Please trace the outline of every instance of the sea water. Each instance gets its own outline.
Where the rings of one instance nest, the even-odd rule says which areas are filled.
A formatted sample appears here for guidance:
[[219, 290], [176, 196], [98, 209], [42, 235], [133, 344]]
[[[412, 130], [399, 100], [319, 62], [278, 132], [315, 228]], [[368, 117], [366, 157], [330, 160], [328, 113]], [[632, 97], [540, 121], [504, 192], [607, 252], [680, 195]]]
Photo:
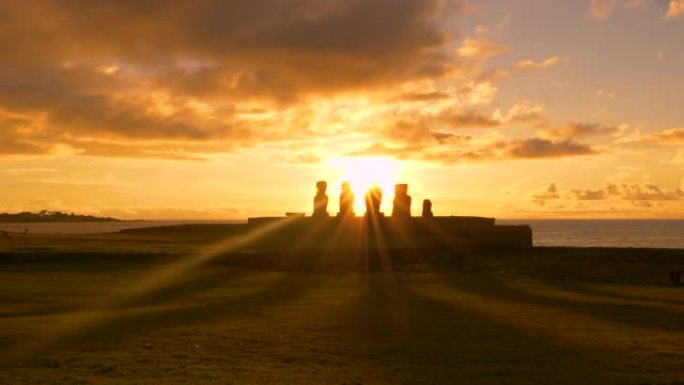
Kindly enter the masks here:
[[588, 247], [635, 247], [658, 248], [677, 248], [684, 249], [684, 220], [496, 220], [500, 224], [529, 224], [533, 231], [533, 245], [538, 246], [565, 246]]

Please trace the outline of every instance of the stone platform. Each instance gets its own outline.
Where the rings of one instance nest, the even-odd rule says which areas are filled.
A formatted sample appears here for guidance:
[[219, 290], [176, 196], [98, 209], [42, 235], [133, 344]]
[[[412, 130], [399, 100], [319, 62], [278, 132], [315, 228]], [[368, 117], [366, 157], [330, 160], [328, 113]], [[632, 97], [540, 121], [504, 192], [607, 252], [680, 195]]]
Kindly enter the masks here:
[[313, 217], [291, 216], [289, 217], [271, 217], [249, 218], [247, 226], [251, 231], [265, 230], [264, 238], [249, 247], [252, 251], [265, 252], [322, 252], [338, 253], [355, 252], [360, 250], [374, 252], [385, 250], [392, 252], [418, 252], [432, 250], [479, 250], [502, 251], [527, 249], [532, 247], [532, 229], [526, 225], [497, 225], [494, 218], [453, 216], [428, 218], [418, 217], [398, 218], [379, 216], [370, 218], [364, 217]]

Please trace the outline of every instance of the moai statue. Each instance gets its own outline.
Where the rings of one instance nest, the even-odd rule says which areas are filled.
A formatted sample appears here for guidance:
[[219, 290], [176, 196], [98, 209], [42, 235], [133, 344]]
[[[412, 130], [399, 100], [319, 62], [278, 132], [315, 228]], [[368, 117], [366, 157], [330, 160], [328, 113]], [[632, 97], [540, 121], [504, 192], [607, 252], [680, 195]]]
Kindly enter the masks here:
[[423, 202], [422, 209], [422, 217], [425, 218], [432, 218], [433, 216], [432, 207], [432, 203], [429, 199], [425, 199]]
[[314, 210], [312, 216], [315, 217], [327, 217], [328, 215], [327, 209], [328, 201], [328, 197], [326, 194], [327, 182], [323, 181], [318, 181], [316, 184], [317, 192], [314, 198]]
[[366, 193], [365, 197], [366, 213], [367, 217], [376, 216], [381, 216], [380, 207], [382, 200], [382, 191], [380, 187], [375, 183]]
[[395, 184], [395, 196], [393, 202], [392, 218], [408, 218], [412, 216], [410, 211], [412, 199], [408, 194], [408, 184]]
[[351, 186], [349, 182], [343, 182], [341, 188], [340, 200], [339, 205], [340, 208], [338, 216], [345, 217], [350, 216], [354, 216], [353, 206], [354, 202], [354, 194], [352, 191]]

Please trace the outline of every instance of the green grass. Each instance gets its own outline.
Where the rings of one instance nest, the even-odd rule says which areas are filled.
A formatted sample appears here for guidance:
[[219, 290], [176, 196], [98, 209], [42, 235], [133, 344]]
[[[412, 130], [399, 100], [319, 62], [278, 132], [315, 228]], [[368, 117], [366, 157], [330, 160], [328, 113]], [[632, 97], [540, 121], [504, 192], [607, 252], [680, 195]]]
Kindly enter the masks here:
[[[141, 263], [99, 259], [44, 263], [7, 263], [0, 265], [0, 384], [283, 384], [372, 384], [421, 383], [454, 384], [684, 384], [684, 288], [664, 284], [667, 270], [682, 267], [680, 254], [658, 254], [648, 259], [649, 251], [545, 249], [524, 256], [490, 257], [472, 255], [451, 268], [417, 265], [396, 272], [366, 274], [351, 272], [305, 274], [240, 268], [211, 264], [192, 269], [164, 286], [132, 296], [125, 291], [141, 282], [156, 280], [161, 263]], [[90, 242], [95, 252], [138, 245], [153, 248], [145, 239], [113, 234], [81, 238], [71, 243]], [[199, 243], [159, 239], [159, 243], [182, 250], [196, 249]], [[68, 236], [59, 241], [69, 245]], [[68, 247], [56, 242], [51, 247]]]
[[148, 232], [130, 232], [94, 234], [11, 234], [11, 239], [0, 239], [0, 254], [33, 255], [49, 255], [75, 253], [98, 253], [158, 254], [162, 253], [173, 254], [182, 254], [192, 252], [209, 243], [214, 242], [221, 238], [221, 234], [207, 233], [189, 233], [180, 231]]

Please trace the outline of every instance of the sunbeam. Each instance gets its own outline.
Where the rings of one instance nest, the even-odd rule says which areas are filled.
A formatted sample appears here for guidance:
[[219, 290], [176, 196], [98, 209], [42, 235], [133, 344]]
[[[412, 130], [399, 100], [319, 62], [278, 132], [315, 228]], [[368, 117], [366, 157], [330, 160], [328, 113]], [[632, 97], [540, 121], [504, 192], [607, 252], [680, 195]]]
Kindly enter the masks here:
[[280, 220], [265, 224], [239, 237], [231, 237], [217, 242], [200, 251], [155, 270], [150, 271], [129, 286], [115, 291], [78, 311], [66, 314], [60, 317], [58, 322], [37, 333], [35, 337], [19, 346], [16, 351], [16, 357], [23, 357], [63, 338], [117, 315], [117, 309], [131, 303], [142, 296], [171, 283], [186, 272], [208, 262], [221, 255], [239, 248], [260, 239], [292, 222], [297, 218], [285, 217]]

